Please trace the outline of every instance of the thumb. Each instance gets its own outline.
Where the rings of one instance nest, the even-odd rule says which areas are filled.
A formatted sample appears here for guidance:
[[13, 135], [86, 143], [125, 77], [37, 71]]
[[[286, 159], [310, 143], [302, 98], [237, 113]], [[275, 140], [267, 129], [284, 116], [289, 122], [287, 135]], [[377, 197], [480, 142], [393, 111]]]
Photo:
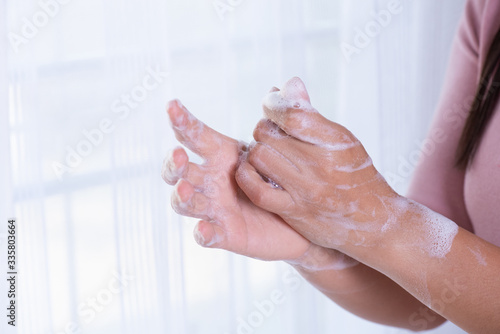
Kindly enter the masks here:
[[293, 100], [298, 101], [302, 100], [310, 103], [310, 98], [304, 83], [299, 77], [294, 77], [287, 81], [281, 91], [282, 96], [288, 100]]
[[288, 81], [281, 90], [271, 90], [266, 96], [263, 101], [264, 117], [270, 120], [276, 124], [287, 134], [304, 142], [325, 147], [332, 150], [345, 148], [345, 145], [352, 144], [355, 139], [352, 134], [339, 124], [330, 121], [323, 116], [311, 105], [309, 95], [303, 82], [299, 78], [295, 77]]

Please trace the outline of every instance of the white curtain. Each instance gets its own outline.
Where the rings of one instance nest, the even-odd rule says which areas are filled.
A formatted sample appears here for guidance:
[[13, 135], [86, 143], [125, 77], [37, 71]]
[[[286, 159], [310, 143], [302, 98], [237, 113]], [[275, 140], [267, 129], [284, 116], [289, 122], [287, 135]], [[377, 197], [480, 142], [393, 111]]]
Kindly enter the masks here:
[[[292, 76], [300, 76], [306, 82], [314, 105], [325, 115], [348, 126], [362, 140], [378, 167], [402, 193], [410, 176], [400, 172], [401, 160], [409, 156], [423, 139], [437, 100], [451, 41], [464, 1], [401, 1], [401, 11], [348, 62], [341, 49], [343, 43], [353, 43], [358, 28], [363, 30], [380, 10], [387, 10], [390, 1], [208, 0], [105, 0], [57, 0], [27, 1], [2, 0], [0, 14], [0, 34], [5, 37], [0, 48], [1, 233], [5, 234], [6, 218], [16, 217], [19, 228], [18, 333], [214, 333], [402, 333], [406, 331], [369, 323], [346, 312], [322, 296], [285, 264], [260, 262], [217, 250], [198, 248], [191, 235], [195, 221], [177, 216], [170, 208], [170, 188], [159, 177], [163, 156], [176, 145], [164, 109], [167, 101], [177, 96], [195, 115], [220, 132], [247, 141], [261, 115], [260, 100], [272, 85], [279, 86]], [[284, 294], [285, 302], [263, 311], [261, 305], [276, 290]], [[435, 332], [454, 333], [458, 330], [449, 324]]]

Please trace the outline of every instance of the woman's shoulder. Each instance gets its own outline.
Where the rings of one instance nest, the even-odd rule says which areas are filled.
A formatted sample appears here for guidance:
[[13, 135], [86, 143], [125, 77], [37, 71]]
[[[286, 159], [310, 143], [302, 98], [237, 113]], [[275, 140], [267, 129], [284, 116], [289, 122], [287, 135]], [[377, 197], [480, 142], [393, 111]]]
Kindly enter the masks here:
[[466, 4], [462, 23], [459, 30], [458, 35], [465, 49], [473, 56], [477, 57], [478, 67], [483, 64], [490, 45], [496, 33], [500, 28], [500, 1], [496, 0], [468, 0]]

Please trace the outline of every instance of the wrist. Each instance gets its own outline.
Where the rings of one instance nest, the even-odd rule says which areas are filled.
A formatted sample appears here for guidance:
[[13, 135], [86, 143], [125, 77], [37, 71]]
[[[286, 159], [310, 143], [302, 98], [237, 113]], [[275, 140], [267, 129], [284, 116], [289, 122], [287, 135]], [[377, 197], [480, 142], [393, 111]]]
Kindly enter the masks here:
[[411, 201], [403, 196], [400, 195], [392, 190], [384, 195], [373, 195], [372, 207], [367, 207], [366, 212], [377, 212], [374, 221], [360, 222], [359, 224], [366, 224], [360, 228], [349, 230], [349, 237], [346, 243], [336, 248], [345, 253], [372, 267], [377, 268], [381, 265], [386, 264], [390, 258], [399, 256], [400, 247], [404, 246], [403, 240], [406, 240], [411, 233], [406, 225], [410, 212], [413, 211]]
[[359, 262], [343, 253], [334, 249], [322, 247], [315, 244], [311, 243], [309, 247], [304, 254], [297, 258], [292, 260], [286, 260], [286, 262], [294, 267], [298, 270], [308, 272], [315, 272], [327, 270], [341, 270], [349, 268], [359, 264]]
[[454, 238], [459, 229], [457, 224], [449, 219], [417, 202], [398, 195], [390, 205], [390, 220], [380, 228], [380, 232], [376, 234], [370, 247], [360, 256], [355, 256], [361, 261], [389, 275], [402, 275], [406, 272], [414, 271], [417, 266], [424, 266], [434, 260], [444, 258], [451, 249]]

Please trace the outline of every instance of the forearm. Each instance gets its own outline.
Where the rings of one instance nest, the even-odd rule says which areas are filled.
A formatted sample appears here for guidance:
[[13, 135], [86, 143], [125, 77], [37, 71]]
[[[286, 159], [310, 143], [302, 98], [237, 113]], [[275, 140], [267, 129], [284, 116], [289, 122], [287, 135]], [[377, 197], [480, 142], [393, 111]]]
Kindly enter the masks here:
[[421, 302], [470, 333], [498, 333], [500, 329], [500, 249], [456, 225], [456, 230], [450, 229], [452, 222], [421, 205], [410, 201], [407, 209], [401, 215], [398, 220], [399, 227], [383, 235], [380, 242], [368, 249], [346, 246], [345, 252], [372, 266], [396, 282]]
[[[273, 89], [264, 100], [264, 120], [259, 122], [254, 132], [255, 142], [239, 165], [235, 177], [239, 186], [256, 206], [278, 215], [291, 227], [313, 243], [328, 249], [335, 249], [382, 273], [424, 304], [432, 308], [443, 317], [454, 322], [469, 332], [500, 333], [500, 289], [497, 282], [500, 272], [500, 249], [461, 229], [455, 223], [423, 206], [398, 195], [377, 171], [366, 151], [357, 138], [345, 128], [328, 120], [312, 107], [303, 82], [295, 78], [288, 82], [282, 90]], [[367, 282], [379, 282], [379, 288], [361, 284], [360, 296], [364, 290], [363, 300], [386, 302], [382, 298], [392, 295], [390, 284], [384, 285], [382, 280], [366, 279]], [[308, 279], [330, 295], [335, 296], [342, 290], [331, 283], [335, 277], [326, 275], [324, 282], [314, 275]], [[363, 275], [358, 274], [345, 279], [347, 288]], [[280, 186], [272, 187], [263, 179], [262, 175]], [[365, 299], [370, 290], [376, 297]], [[345, 273], [361, 269], [350, 268]], [[393, 306], [390, 312], [400, 312]], [[401, 305], [412, 305], [401, 301]]]
[[410, 329], [416, 331], [430, 329], [438, 326], [445, 321], [442, 317], [432, 311], [391, 279], [377, 271], [361, 263], [354, 266], [340, 270], [336, 269], [324, 270], [310, 270], [298, 265], [293, 265], [301, 275], [330, 299], [348, 311], [370, 321], [397, 327]]

